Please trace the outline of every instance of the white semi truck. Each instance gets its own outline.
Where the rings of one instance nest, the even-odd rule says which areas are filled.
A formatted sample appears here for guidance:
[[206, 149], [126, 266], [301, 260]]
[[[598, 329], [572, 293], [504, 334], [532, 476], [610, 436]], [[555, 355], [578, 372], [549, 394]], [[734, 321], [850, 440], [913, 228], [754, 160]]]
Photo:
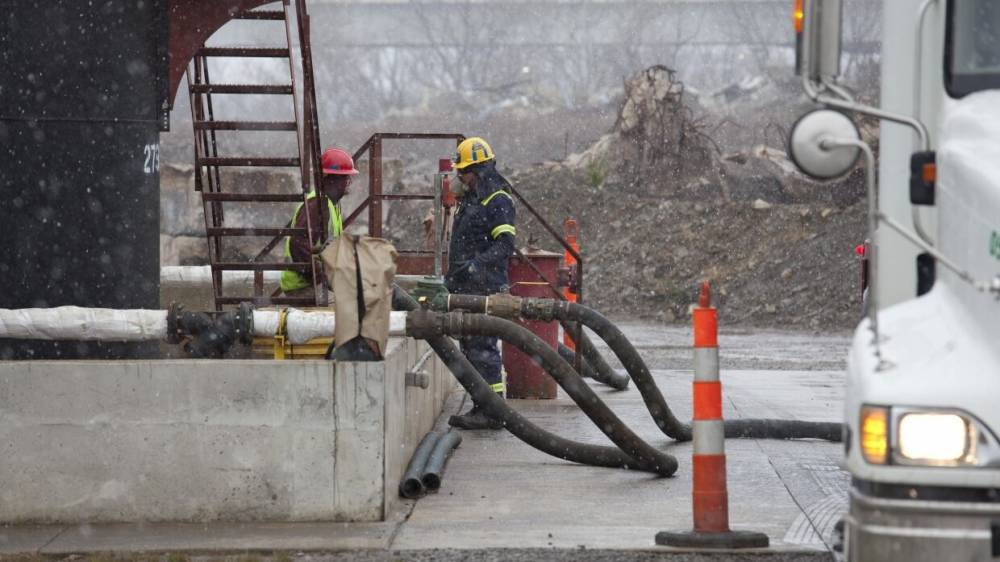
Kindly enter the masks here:
[[[845, 556], [852, 561], [921, 561], [1000, 560], [1000, 274], [1000, 0], [884, 0], [881, 99], [879, 108], [859, 105], [839, 82], [841, 0], [806, 0], [797, 15], [801, 22], [799, 66], [806, 92], [824, 108], [802, 117], [790, 136], [790, 152], [803, 171], [818, 177], [832, 177], [847, 171], [863, 155], [869, 168], [870, 281], [864, 319], [856, 330], [849, 357], [845, 406], [845, 464], [851, 475], [850, 510], [845, 521]], [[850, 116], [858, 112], [882, 119], [878, 174]]]

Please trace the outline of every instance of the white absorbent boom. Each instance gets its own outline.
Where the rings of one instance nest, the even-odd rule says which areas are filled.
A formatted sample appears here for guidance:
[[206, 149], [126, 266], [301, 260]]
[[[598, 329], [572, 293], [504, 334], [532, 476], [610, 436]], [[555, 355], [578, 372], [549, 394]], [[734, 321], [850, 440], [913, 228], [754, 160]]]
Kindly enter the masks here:
[[[71, 306], [52, 308], [0, 309], [0, 338], [48, 340], [152, 341], [168, 339], [168, 310], [86, 308]], [[335, 316], [333, 311], [305, 311], [289, 308], [286, 315], [284, 334], [292, 344], [301, 344], [319, 337], [330, 337], [334, 336]], [[253, 310], [254, 336], [267, 337], [278, 335], [282, 312], [278, 310]], [[406, 312], [393, 311], [390, 316], [390, 335], [399, 336], [404, 334]]]

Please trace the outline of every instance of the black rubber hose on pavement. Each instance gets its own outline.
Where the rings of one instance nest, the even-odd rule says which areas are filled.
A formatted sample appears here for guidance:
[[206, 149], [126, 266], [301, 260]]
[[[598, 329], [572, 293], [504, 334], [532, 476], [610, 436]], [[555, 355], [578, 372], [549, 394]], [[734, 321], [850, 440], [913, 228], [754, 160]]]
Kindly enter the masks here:
[[556, 305], [553, 309], [553, 316], [579, 322], [590, 329], [604, 341], [619, 360], [634, 382], [641, 395], [646, 406], [655, 423], [665, 435], [679, 441], [689, 441], [691, 437], [690, 427], [677, 419], [670, 409], [664, 397], [639, 353], [619, 328], [598, 312], [582, 305], [568, 306], [557, 306], [561, 303], [553, 301]]
[[518, 316], [529, 319], [579, 322], [591, 330], [605, 342], [623, 365], [639, 391], [652, 418], [665, 435], [679, 441], [691, 440], [690, 428], [674, 416], [641, 357], [622, 332], [612, 323], [595, 311], [580, 305], [566, 306], [570, 303], [547, 299], [502, 298], [451, 294], [446, 302], [449, 310], [465, 310], [479, 313], [483, 312], [506, 318]]
[[475, 336], [487, 336], [496, 337], [518, 349], [541, 364], [542, 368], [555, 380], [602, 432], [624, 452], [651, 472], [668, 476], [675, 472], [678, 464], [676, 458], [652, 447], [625, 425], [567, 362], [548, 344], [528, 329], [510, 320], [490, 315], [459, 312], [443, 313], [421, 310], [407, 314], [406, 327], [407, 335], [423, 339], [441, 335], [456, 337]]
[[[612, 368], [593, 344], [587, 334], [580, 331], [580, 341], [575, 343], [582, 356], [581, 368], [585, 371], [589, 368], [591, 372], [580, 374], [620, 391], [627, 389], [630, 379], [627, 375], [620, 374]], [[563, 329], [572, 336], [576, 333], [576, 323], [561, 322]], [[560, 345], [560, 353], [564, 358], [568, 357], [563, 350], [564, 346]], [[567, 360], [570, 364], [574, 364], [575, 357]], [[575, 355], [568, 347], [565, 351]]]
[[[625, 468], [648, 471], [649, 469], [617, 448], [575, 442], [543, 430], [512, 409], [504, 400], [493, 391], [474, 367], [458, 349], [454, 342], [446, 336], [426, 337], [428, 343], [470, 395], [475, 403], [489, 415], [502, 421], [508, 431], [529, 445], [551, 456], [580, 464], [613, 468]], [[394, 310], [414, 311], [419, 308], [417, 302], [398, 286], [394, 286], [393, 305]]]
[[834, 442], [841, 442], [843, 438], [843, 424], [836, 422], [816, 422], [796, 420], [766, 419], [737, 419], [725, 421], [725, 438], [775, 439], [819, 439]]
[[[469, 295], [449, 295], [448, 306], [451, 310], [459, 309], [498, 315], [502, 317], [520, 316], [527, 319], [568, 321], [579, 322], [602, 338], [624, 367], [636, 385], [653, 420], [663, 433], [678, 441], [691, 441], [691, 427], [677, 419], [673, 414], [639, 353], [618, 327], [598, 312], [583, 305], [549, 299], [508, 297], [485, 297]], [[732, 438], [790, 439], [812, 438], [838, 442], [842, 441], [842, 424], [834, 422], [814, 422], [795, 420], [760, 419], [725, 420], [725, 436]]]
[[436, 443], [428, 459], [421, 478], [424, 487], [431, 493], [440, 489], [444, 466], [452, 450], [459, 446], [462, 440], [461, 432], [450, 430], [441, 437]]
[[430, 456], [441, 436], [439, 433], [431, 431], [426, 434], [415, 450], [411, 458], [406, 471], [399, 485], [399, 494], [403, 497], [413, 499], [423, 496], [426, 491], [422, 480], [422, 476]]
[[[555, 305], [555, 316], [580, 322], [600, 336], [619, 359], [636, 384], [653, 419], [665, 434], [679, 441], [688, 441], [692, 438], [690, 425], [681, 423], [672, 413], [643, 359], [625, 335], [609, 320], [598, 312], [583, 305], [552, 300]], [[725, 436], [731, 438], [794, 439], [812, 438], [838, 442], [842, 441], [842, 424], [834, 422], [816, 422], [796, 420], [764, 419], [725, 420]]]
[[[557, 350], [560, 356], [568, 363], [573, 365], [576, 360], [576, 352], [560, 342]], [[581, 368], [579, 373], [581, 377], [594, 379], [594, 370], [586, 359], [581, 359]]]

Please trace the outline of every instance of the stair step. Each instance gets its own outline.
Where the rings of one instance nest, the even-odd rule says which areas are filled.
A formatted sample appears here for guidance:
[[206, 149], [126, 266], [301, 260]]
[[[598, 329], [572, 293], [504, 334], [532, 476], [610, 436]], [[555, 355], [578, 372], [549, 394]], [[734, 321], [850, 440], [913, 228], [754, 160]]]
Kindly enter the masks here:
[[198, 121], [194, 123], [195, 130], [235, 130], [258, 131], [297, 131], [297, 123], [293, 121]]
[[303, 202], [303, 194], [274, 193], [243, 193], [221, 192], [202, 192], [202, 196], [205, 201], [240, 202]]
[[312, 265], [306, 262], [257, 263], [243, 262], [221, 262], [210, 265], [213, 270], [228, 271], [281, 271], [285, 270], [304, 271], [311, 271]]
[[222, 296], [214, 298], [216, 303], [222, 305], [227, 305], [239, 304], [245, 302], [253, 302], [256, 304], [283, 305], [296, 305], [315, 306], [316, 302], [314, 297], [289, 297], [285, 296], [281, 297], [232, 297]]
[[279, 228], [237, 227], [209, 227], [207, 230], [207, 237], [225, 237], [248, 236], [278, 236], [301, 235], [307, 235], [307, 228]]
[[227, 57], [246, 57], [269, 58], [285, 58], [289, 57], [289, 49], [286, 47], [262, 47], [240, 46], [230, 46], [228, 47], [203, 47], [197, 52], [198, 56]]
[[233, 19], [252, 20], [285, 20], [285, 15], [284, 11], [278, 10], [258, 10], [256, 11], [247, 11], [236, 15]]
[[196, 158], [196, 166], [235, 166], [256, 167], [300, 167], [300, 160], [298, 157], [204, 157], [200, 158]]
[[193, 93], [222, 94], [284, 94], [289, 95], [293, 93], [293, 86], [290, 84], [192, 84], [189, 90]]

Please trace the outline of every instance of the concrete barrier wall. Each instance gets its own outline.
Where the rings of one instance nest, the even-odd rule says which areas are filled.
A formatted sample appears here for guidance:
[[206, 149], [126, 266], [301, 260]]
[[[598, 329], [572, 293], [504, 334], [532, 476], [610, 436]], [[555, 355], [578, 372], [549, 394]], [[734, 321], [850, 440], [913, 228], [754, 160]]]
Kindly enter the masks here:
[[320, 361], [223, 360], [111, 361], [45, 361], [0, 363], [0, 523], [58, 523], [144, 521], [380, 521], [397, 500], [396, 487], [416, 442], [432, 425], [455, 382], [435, 356], [424, 367], [432, 381], [429, 389], [405, 388], [404, 373], [428, 347], [423, 341], [391, 339], [386, 361], [374, 363], [336, 363]]

